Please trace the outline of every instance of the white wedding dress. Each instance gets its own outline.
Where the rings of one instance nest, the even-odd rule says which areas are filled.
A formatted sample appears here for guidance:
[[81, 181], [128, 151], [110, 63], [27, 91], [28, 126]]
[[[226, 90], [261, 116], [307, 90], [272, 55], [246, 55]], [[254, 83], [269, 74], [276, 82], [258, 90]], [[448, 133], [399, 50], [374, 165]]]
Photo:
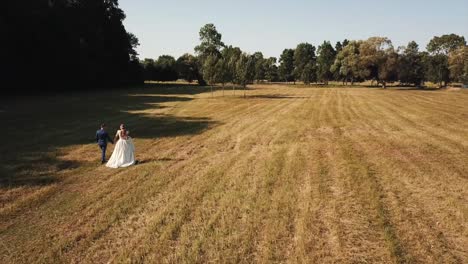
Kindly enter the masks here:
[[127, 134], [123, 135], [123, 131], [118, 130], [116, 136], [118, 140], [115, 144], [114, 150], [111, 156], [106, 165], [107, 167], [114, 168], [127, 167], [135, 164], [135, 158], [134, 154], [135, 148], [132, 140]]

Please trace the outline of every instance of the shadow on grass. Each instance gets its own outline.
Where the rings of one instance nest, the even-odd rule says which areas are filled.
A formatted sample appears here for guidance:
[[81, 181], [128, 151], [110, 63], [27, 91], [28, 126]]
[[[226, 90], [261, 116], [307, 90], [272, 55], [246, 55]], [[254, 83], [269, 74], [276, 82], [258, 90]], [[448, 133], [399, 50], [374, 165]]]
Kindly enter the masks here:
[[160, 158], [158, 159], [142, 159], [138, 161], [138, 164], [143, 164], [153, 162], [168, 162], [172, 161], [175, 162], [179, 161], [183, 161], [185, 159], [176, 158], [178, 159], [170, 158]]
[[[0, 145], [0, 153], [2, 161], [0, 165], [0, 189], [12, 187], [44, 185], [56, 182], [55, 173], [62, 170], [73, 169], [86, 165], [86, 159], [76, 157], [61, 159], [63, 149], [70, 146], [95, 144], [95, 133], [101, 123], [106, 123], [111, 138], [121, 123], [125, 123], [135, 139], [144, 138], [148, 139], [186, 135], [194, 135], [202, 132], [217, 124], [208, 118], [183, 117], [164, 114], [157, 110], [170, 107], [162, 104], [172, 102], [186, 102], [194, 99], [190, 95], [206, 92], [209, 88], [192, 85], [172, 85], [146, 84], [142, 87], [134, 87], [130, 89], [92, 93], [87, 92], [63, 94], [56, 96], [49, 95], [37, 97], [15, 97], [8, 100], [2, 99], [2, 109], [0, 116], [4, 128], [2, 137], [6, 139], [4, 143]], [[96, 156], [100, 152], [96, 146]]]
[[210, 92], [211, 88], [208, 86], [200, 86], [197, 84], [175, 84], [153, 83], [145, 83], [143, 86], [144, 89], [157, 90], [159, 95], [160, 94], [166, 94], [178, 95], [182, 94], [189, 95], [193, 95], [206, 92]]

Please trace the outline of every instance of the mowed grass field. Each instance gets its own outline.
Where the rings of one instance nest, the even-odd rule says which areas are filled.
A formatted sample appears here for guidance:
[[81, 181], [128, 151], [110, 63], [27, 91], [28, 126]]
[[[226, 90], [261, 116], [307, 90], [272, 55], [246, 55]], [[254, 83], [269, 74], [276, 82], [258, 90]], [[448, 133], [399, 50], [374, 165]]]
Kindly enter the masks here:
[[[468, 91], [352, 88], [300, 88], [276, 85], [252, 85], [243, 99], [240, 91], [215, 92], [213, 99], [208, 89], [186, 85], [148, 85], [143, 88], [104, 92], [94, 92], [2, 100], [0, 111], [1, 124], [0, 255], [0, 263], [279, 263], [468, 263]], [[134, 139], [139, 165], [123, 169], [110, 169], [100, 165], [98, 148], [93, 140], [100, 122], [107, 122], [111, 136], [122, 121], [127, 125]]]

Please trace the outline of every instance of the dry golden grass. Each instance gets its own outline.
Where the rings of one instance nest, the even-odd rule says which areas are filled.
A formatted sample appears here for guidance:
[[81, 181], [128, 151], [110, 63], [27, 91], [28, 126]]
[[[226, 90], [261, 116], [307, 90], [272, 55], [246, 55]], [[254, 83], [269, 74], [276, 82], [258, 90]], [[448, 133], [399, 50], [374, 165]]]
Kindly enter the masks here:
[[[0, 193], [0, 263], [104, 263], [113, 262], [180, 263], [436, 263], [468, 263], [468, 91], [433, 91], [355, 88], [298, 88], [275, 85], [252, 86], [245, 99], [228, 90], [223, 98], [219, 90], [213, 99], [208, 91], [198, 87], [175, 84], [171, 86], [156, 86], [124, 91], [13, 99], [3, 102], [1, 112], [4, 144], [0, 145], [2, 178]], [[93, 143], [94, 131], [102, 120], [107, 122], [112, 134], [120, 122], [125, 122], [133, 133], [140, 164], [130, 168], [113, 170], [100, 165], [98, 147]]]

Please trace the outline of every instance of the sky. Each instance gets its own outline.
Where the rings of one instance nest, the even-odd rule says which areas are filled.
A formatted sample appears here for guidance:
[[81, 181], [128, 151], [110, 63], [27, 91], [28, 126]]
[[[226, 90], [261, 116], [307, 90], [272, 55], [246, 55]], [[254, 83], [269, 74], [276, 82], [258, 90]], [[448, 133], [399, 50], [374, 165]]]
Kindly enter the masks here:
[[167, 54], [176, 58], [185, 53], [194, 53], [194, 47], [199, 44], [199, 29], [207, 23], [213, 23], [222, 35], [224, 44], [236, 46], [249, 53], [260, 51], [267, 57], [278, 57], [285, 48], [293, 48], [301, 42], [307, 42], [317, 46], [327, 40], [335, 43], [344, 39], [366, 39], [372, 36], [383, 36], [391, 39], [395, 47], [406, 45], [410, 40], [415, 40], [423, 51], [432, 37], [452, 33], [463, 35], [468, 41], [468, 0], [317, 0], [295, 0], [283, 1], [269, 0], [239, 0], [233, 1], [197, 0], [120, 0], [119, 4], [127, 16], [123, 23], [128, 31], [134, 33], [139, 39], [140, 45], [137, 49], [140, 58], [155, 58]]

